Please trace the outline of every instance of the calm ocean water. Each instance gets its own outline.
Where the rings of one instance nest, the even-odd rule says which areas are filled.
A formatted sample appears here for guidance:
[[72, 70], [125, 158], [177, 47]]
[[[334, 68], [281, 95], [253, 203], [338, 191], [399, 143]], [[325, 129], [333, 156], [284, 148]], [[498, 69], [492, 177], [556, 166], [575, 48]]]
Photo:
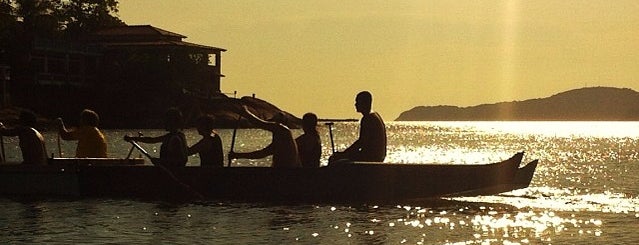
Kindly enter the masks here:
[[[398, 163], [476, 164], [502, 160], [519, 151], [526, 151], [524, 161], [541, 160], [530, 188], [493, 196], [458, 198], [408, 204], [399, 202], [394, 205], [294, 205], [221, 202], [181, 204], [104, 199], [58, 200], [19, 200], [0, 197], [0, 244], [39, 243], [113, 243], [117, 244], [147, 243], [191, 244], [196, 243], [273, 244], [288, 243], [314, 244], [567, 244], [638, 243], [639, 236], [639, 122], [431, 122], [409, 123], [387, 122], [389, 142], [387, 162]], [[242, 151], [258, 149], [270, 142], [270, 135], [262, 130], [238, 130], [236, 149]], [[109, 152], [112, 157], [125, 157], [131, 146], [121, 140], [124, 134], [136, 134], [137, 130], [111, 130], [106, 132], [109, 140]], [[334, 127], [336, 149], [344, 149], [358, 134], [357, 123], [338, 123]], [[16, 140], [4, 137], [8, 160], [20, 161], [20, 155]], [[235, 166], [269, 166], [268, 160], [236, 160]], [[327, 128], [321, 127], [325, 161], [331, 151]], [[55, 133], [47, 132], [48, 150], [58, 156], [58, 149]], [[71, 142], [61, 142], [62, 156], [72, 156], [76, 145]], [[231, 130], [220, 130], [225, 149], [230, 146]], [[189, 145], [199, 140], [194, 130], [187, 130]], [[159, 145], [144, 145], [153, 154], [158, 154]], [[144, 135], [158, 135], [164, 132], [157, 130], [143, 130]], [[189, 164], [198, 165], [200, 160], [192, 156]]]

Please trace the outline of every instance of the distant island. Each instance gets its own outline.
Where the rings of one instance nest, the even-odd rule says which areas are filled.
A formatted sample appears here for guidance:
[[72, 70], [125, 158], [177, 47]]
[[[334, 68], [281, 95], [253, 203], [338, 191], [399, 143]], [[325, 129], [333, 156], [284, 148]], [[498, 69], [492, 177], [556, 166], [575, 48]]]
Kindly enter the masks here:
[[626, 88], [600, 87], [587, 87], [568, 91], [556, 94], [546, 98], [533, 99], [521, 101], [504, 102], [492, 104], [485, 104], [468, 107], [461, 107], [445, 105], [433, 106], [419, 106], [404, 112], [395, 121], [639, 121], [639, 92]]

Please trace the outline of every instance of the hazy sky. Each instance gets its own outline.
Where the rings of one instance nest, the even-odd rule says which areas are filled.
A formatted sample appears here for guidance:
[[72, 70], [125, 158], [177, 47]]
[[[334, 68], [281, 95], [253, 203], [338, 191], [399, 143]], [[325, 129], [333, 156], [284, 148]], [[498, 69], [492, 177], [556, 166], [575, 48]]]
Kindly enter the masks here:
[[374, 97], [374, 108], [388, 121], [393, 120], [403, 111], [422, 105], [449, 105], [464, 106], [545, 97], [568, 90], [588, 86], [612, 86], [639, 90], [639, 1], [629, 0], [484, 1], [416, 0], [397, 1], [353, 0], [226, 0], [120, 0], [119, 17], [129, 25], [147, 24], [188, 36], [185, 41], [228, 49], [222, 56], [222, 91], [229, 93], [236, 91], [242, 96], [254, 94], [298, 116], [310, 110], [323, 118], [360, 118], [354, 108], [354, 97], [359, 90], [370, 90]]

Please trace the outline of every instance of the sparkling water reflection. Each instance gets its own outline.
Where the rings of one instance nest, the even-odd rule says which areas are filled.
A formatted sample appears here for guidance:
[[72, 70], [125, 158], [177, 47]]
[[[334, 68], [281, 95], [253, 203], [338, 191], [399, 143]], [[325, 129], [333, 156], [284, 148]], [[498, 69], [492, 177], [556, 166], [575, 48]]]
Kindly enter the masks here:
[[[566, 244], [636, 243], [639, 239], [636, 232], [639, 219], [639, 184], [638, 151], [639, 123], [631, 122], [440, 122], [396, 123], [388, 123], [389, 144], [387, 162], [398, 163], [480, 164], [504, 159], [519, 151], [526, 151], [524, 162], [540, 158], [540, 163], [530, 188], [492, 196], [440, 199], [393, 205], [289, 205], [262, 203], [197, 203], [187, 204], [153, 203], [128, 200], [95, 199], [83, 200], [32, 200], [0, 198], [0, 236], [4, 243], [171, 243], [181, 244], [202, 243], [290, 243], [336, 244], [353, 243], [376, 244], [394, 243], [419, 244], [545, 244], [549, 243]], [[269, 142], [269, 134], [259, 130], [239, 130], [237, 137], [237, 151], [258, 149]], [[124, 134], [134, 134], [137, 130], [108, 130], [109, 152], [112, 157], [125, 157], [131, 146], [120, 140]], [[337, 149], [343, 149], [355, 139], [357, 130], [357, 123], [338, 123], [333, 127]], [[5, 138], [8, 160], [21, 160], [15, 139]], [[327, 128], [321, 128], [324, 163], [331, 152]], [[269, 166], [268, 160], [234, 161], [234, 166]], [[56, 134], [45, 133], [49, 151], [57, 155]], [[65, 156], [73, 155], [74, 143], [62, 142], [61, 149]], [[226, 148], [231, 136], [231, 130], [219, 130]], [[189, 145], [200, 139], [193, 130], [187, 130]], [[159, 145], [144, 145], [153, 154], [158, 154]], [[156, 135], [163, 132], [155, 130], [142, 130], [145, 135]], [[200, 160], [193, 156], [189, 164], [198, 165]]]

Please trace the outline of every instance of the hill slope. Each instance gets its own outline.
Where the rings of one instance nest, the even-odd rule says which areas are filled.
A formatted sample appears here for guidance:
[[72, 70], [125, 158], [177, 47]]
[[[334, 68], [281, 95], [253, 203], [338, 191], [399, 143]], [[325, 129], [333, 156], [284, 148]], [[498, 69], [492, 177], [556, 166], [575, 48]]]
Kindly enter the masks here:
[[639, 120], [639, 93], [633, 90], [607, 87], [593, 87], [572, 90], [560, 93], [546, 98], [481, 105], [469, 107], [443, 106], [419, 106], [400, 114], [396, 121], [478, 121], [521, 120], [547, 120], [552, 121], [556, 120], [579, 121], [630, 121]]

